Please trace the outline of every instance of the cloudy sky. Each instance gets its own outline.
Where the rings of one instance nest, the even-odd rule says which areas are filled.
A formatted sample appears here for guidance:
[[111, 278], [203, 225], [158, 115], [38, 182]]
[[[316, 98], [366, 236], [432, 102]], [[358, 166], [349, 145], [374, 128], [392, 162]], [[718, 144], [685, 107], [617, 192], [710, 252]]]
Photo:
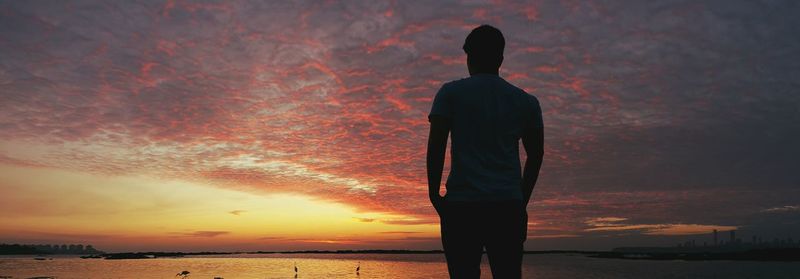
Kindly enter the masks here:
[[0, 223], [0, 242], [39, 243], [87, 243], [111, 251], [150, 250], [439, 249], [437, 216], [427, 201], [424, 155], [431, 99], [443, 82], [468, 76], [461, 46], [470, 29], [487, 22], [503, 30], [507, 41], [501, 76], [540, 99], [545, 121], [545, 162], [531, 203], [527, 249], [604, 249], [625, 245], [670, 245], [687, 240], [710, 241], [710, 231], [737, 229], [742, 237], [800, 238], [800, 35], [800, 3], [793, 1], [495, 1], [343, 1], [230, 1], [0, 1]]

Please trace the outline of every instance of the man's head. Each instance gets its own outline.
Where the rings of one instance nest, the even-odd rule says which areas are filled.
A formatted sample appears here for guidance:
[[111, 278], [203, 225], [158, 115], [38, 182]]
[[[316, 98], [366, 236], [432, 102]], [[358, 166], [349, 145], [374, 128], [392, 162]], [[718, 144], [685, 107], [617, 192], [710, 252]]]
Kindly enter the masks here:
[[462, 48], [467, 55], [467, 62], [470, 74], [479, 73], [498, 73], [499, 68], [503, 60], [503, 54], [505, 43], [504, 37], [499, 29], [489, 25], [481, 25], [470, 32], [466, 39]]

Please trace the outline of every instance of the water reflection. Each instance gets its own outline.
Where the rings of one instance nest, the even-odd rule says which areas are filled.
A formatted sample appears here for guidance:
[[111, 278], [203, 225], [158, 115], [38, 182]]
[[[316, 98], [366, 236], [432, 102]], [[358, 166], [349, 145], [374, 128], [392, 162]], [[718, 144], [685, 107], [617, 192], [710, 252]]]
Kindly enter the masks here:
[[[129, 260], [113, 260], [54, 257], [54, 260], [38, 261], [30, 257], [18, 258], [0, 258], [0, 277], [22, 278], [52, 276], [60, 279], [79, 278], [175, 278], [176, 273], [186, 271], [190, 272], [189, 278], [349, 278], [363, 279], [374, 278], [447, 278], [447, 270], [443, 255], [439, 254], [417, 255], [357, 254], [270, 254], [266, 255], [239, 255]], [[588, 258], [580, 255], [525, 255], [523, 266], [524, 278], [549, 279], [576, 278], [751, 278], [795, 278], [800, 272], [800, 264], [791, 262], [681, 261], [655, 261]], [[482, 265], [482, 278], [491, 278], [485, 256]]]

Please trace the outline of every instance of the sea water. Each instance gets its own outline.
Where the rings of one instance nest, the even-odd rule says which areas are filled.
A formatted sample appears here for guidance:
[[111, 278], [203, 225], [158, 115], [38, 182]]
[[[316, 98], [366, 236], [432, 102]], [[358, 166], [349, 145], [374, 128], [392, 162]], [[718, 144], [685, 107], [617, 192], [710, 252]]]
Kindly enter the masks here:
[[[36, 260], [30, 256], [0, 257], [0, 278], [23, 278], [51, 276], [57, 278], [175, 278], [181, 271], [189, 271], [189, 278], [307, 278], [448, 278], [443, 254], [238, 254], [234, 255], [190, 256], [179, 258], [137, 259], [125, 260], [83, 259], [75, 257], [55, 257], [51, 260]], [[524, 256], [523, 269], [524, 277], [542, 279], [587, 278], [790, 278], [800, 278], [800, 262], [709, 261], [667, 261], [604, 259], [575, 254], [530, 254]], [[491, 278], [488, 262], [485, 256], [482, 263], [482, 278]]]

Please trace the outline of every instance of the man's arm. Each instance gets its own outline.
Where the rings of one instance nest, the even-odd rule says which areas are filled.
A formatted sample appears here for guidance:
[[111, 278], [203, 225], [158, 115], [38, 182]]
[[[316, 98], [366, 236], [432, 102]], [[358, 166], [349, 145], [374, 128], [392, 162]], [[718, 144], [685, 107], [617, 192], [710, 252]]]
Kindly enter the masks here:
[[524, 200], [526, 206], [529, 202], [542, 164], [544, 152], [544, 144], [543, 127], [531, 127], [522, 135], [522, 140], [527, 156], [527, 157], [524, 167], [521, 186]]
[[439, 193], [446, 152], [448, 138], [450, 130], [450, 120], [444, 116], [433, 115], [429, 118], [431, 123], [427, 149], [427, 165], [428, 191], [430, 200], [437, 212], [440, 213], [440, 206], [442, 198]]

